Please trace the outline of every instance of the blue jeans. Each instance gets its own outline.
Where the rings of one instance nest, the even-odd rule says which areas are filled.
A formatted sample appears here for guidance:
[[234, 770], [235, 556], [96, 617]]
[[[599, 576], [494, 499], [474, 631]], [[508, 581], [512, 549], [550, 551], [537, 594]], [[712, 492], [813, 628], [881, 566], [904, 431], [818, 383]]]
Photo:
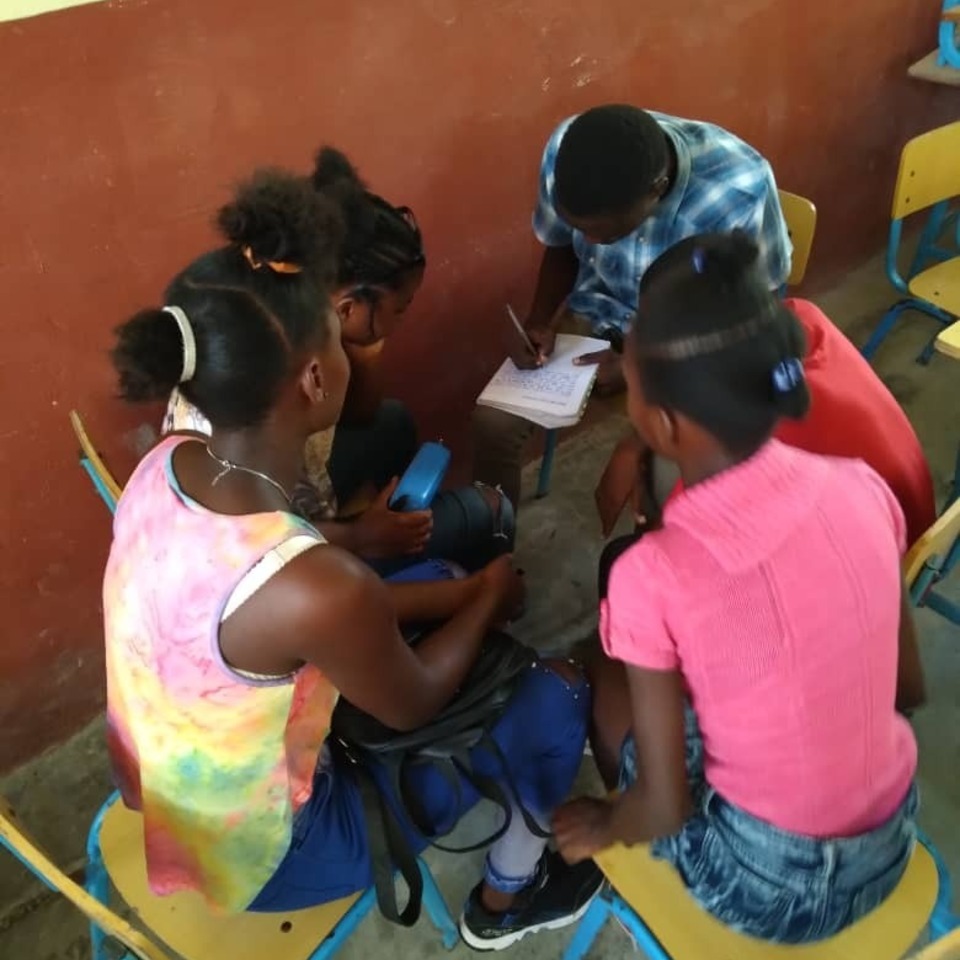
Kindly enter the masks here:
[[[370, 887], [374, 881], [358, 786], [345, 762], [325, 749], [315, 775], [312, 797], [294, 819], [291, 846], [277, 870], [248, 909], [259, 912], [274, 912], [300, 909], [331, 901]], [[571, 685], [553, 671], [538, 662], [526, 673], [491, 735], [501, 752], [518, 794], [526, 809], [542, 824], [569, 793], [580, 766], [590, 713], [590, 691], [585, 679]], [[508, 832], [491, 847], [483, 876], [493, 888], [509, 893], [524, 888], [532, 877], [546, 841], [531, 834], [520, 815], [514, 815]], [[436, 832], [448, 831], [480, 798], [471, 784], [461, 781], [459, 792], [434, 766], [412, 766], [407, 781]], [[406, 826], [411, 847], [419, 854], [429, 843], [408, 821], [381, 768], [373, 770], [382, 789]], [[475, 772], [502, 780], [504, 771], [498, 758], [478, 747], [471, 754]]]
[[[905, 872], [916, 841], [917, 787], [912, 785], [899, 809], [882, 825], [866, 833], [848, 838], [824, 839], [803, 836], [778, 829], [729, 803], [704, 781], [703, 773], [703, 747], [693, 709], [686, 707], [687, 770], [696, 812], [676, 834], [653, 841], [651, 854], [673, 864], [692, 896], [717, 919], [742, 933], [777, 942], [802, 943], [831, 936], [878, 906], [893, 890]], [[628, 736], [622, 751], [621, 782], [624, 787], [636, 780], [636, 757], [633, 739]]]

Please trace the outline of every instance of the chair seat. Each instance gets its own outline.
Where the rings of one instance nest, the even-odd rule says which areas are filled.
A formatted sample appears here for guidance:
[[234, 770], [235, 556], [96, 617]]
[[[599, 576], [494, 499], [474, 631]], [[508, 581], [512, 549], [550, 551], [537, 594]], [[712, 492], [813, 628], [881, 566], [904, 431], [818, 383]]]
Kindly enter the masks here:
[[226, 916], [213, 916], [199, 895], [187, 892], [159, 898], [148, 888], [144, 854], [144, 840], [141, 814], [130, 811], [119, 800], [111, 806], [103, 820], [100, 842], [103, 859], [112, 882], [129, 907], [142, 919], [143, 924], [186, 960], [307, 960], [355, 902], [359, 895], [307, 910], [280, 914], [246, 914]]
[[960, 320], [943, 330], [938, 336], [936, 340], [936, 349], [941, 352], [955, 359], [960, 359]]
[[630, 848], [616, 846], [598, 855], [596, 861], [613, 887], [630, 906], [659, 941], [668, 955], [679, 960], [706, 958], [710, 960], [855, 960], [899, 960], [915, 941], [925, 926], [933, 908], [938, 889], [937, 867], [928, 851], [918, 843], [905, 875], [891, 896], [877, 909], [833, 938], [817, 943], [800, 946], [778, 945], [736, 933], [704, 911], [686, 891], [677, 873], [670, 865], [652, 858], [647, 845]]
[[960, 257], [954, 257], [919, 273], [909, 281], [908, 288], [911, 294], [937, 306], [951, 314], [960, 315]]

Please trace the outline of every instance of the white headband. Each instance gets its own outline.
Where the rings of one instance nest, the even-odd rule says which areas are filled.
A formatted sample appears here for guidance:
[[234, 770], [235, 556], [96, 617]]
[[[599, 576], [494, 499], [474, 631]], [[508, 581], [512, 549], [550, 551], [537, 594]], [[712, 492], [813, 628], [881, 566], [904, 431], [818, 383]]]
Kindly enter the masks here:
[[191, 324], [185, 312], [177, 306], [164, 306], [163, 311], [174, 317], [180, 330], [183, 343], [183, 365], [179, 383], [183, 383], [192, 379], [196, 370], [196, 338]]

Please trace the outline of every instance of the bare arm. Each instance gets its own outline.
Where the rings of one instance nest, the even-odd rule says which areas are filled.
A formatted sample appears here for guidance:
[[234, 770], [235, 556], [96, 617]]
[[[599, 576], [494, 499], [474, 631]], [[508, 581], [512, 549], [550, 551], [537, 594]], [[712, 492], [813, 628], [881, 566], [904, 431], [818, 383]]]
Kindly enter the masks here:
[[386, 583], [397, 621], [402, 624], [412, 622], [429, 622], [449, 619], [474, 600], [483, 587], [483, 575], [476, 575], [459, 580], [445, 580], [399, 583]]
[[638, 777], [636, 782], [614, 802], [610, 830], [616, 839], [627, 844], [639, 843], [677, 832], [690, 812], [690, 796], [685, 763], [684, 702], [682, 679], [679, 671], [657, 671], [628, 667], [633, 717], [632, 729], [636, 751]]
[[310, 549], [286, 566], [222, 625], [220, 641], [225, 658], [235, 667], [260, 673], [283, 674], [306, 662], [316, 664], [349, 701], [396, 730], [410, 730], [425, 723], [450, 700], [476, 658], [488, 627], [500, 618], [502, 602], [511, 585], [506, 576], [491, 579], [448, 622], [411, 649], [399, 634], [393, 598], [384, 584], [358, 560], [330, 546]]
[[632, 845], [677, 832], [689, 814], [691, 805], [685, 765], [684, 698], [681, 676], [678, 671], [659, 671], [627, 667], [633, 714], [632, 730], [636, 748], [637, 780], [628, 790], [611, 800], [580, 799], [566, 805], [556, 813], [553, 824], [559, 849], [567, 862], [578, 862], [617, 842]]
[[907, 587], [904, 583], [901, 592], [901, 606], [899, 631], [896, 706], [897, 710], [904, 712], [912, 710], [923, 705], [926, 699], [923, 671], [918, 648], [915, 625]]
[[578, 262], [572, 246], [545, 247], [533, 300], [527, 319], [527, 326], [535, 328], [543, 328], [555, 323], [559, 315], [558, 310], [573, 290], [578, 271]]

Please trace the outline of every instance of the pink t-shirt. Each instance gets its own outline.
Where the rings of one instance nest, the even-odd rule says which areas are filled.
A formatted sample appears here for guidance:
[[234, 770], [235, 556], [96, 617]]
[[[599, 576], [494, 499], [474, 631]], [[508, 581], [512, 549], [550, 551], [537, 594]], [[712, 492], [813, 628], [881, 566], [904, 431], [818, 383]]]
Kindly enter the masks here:
[[601, 635], [608, 654], [627, 663], [652, 670], [679, 670], [684, 678], [703, 734], [706, 780], [730, 803], [782, 829], [808, 836], [853, 836], [884, 822], [904, 799], [916, 769], [916, 745], [910, 726], [895, 710], [904, 519], [899, 504], [881, 479], [861, 461], [815, 456], [771, 441], [752, 458], [682, 492], [666, 506], [663, 528], [647, 534], [615, 564], [601, 618]]

